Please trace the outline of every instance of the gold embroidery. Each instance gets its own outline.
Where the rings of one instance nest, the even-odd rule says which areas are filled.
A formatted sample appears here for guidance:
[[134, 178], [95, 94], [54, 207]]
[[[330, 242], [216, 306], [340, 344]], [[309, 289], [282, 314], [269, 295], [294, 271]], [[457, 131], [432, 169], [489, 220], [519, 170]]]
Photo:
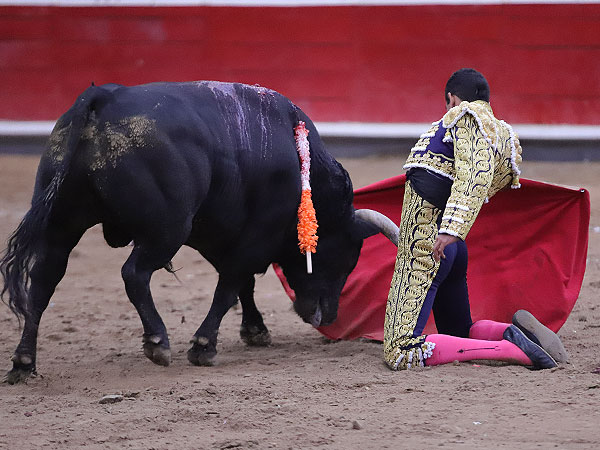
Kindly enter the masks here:
[[522, 151], [517, 135], [507, 123], [494, 117], [493, 112], [489, 104], [483, 101], [464, 102], [448, 111], [441, 121], [435, 123], [433, 127], [421, 137], [411, 152], [404, 166], [405, 170], [415, 167], [425, 168], [446, 176], [451, 179], [456, 178], [455, 158], [447, 157], [425, 149], [430, 142], [430, 138], [423, 138], [438, 130], [440, 123], [447, 129], [443, 139], [445, 143], [454, 140], [453, 130], [463, 116], [471, 116], [480, 128], [481, 138], [485, 140], [493, 151], [494, 165], [494, 177], [486, 198], [491, 198], [494, 194], [508, 184], [515, 188], [519, 187], [519, 166], [522, 161]]
[[462, 205], [468, 207], [468, 211], [452, 208], [446, 208], [440, 231], [464, 239], [471, 227], [484, 201], [509, 184], [514, 188], [519, 187], [519, 165], [522, 160], [522, 150], [517, 136], [508, 124], [495, 118], [489, 103], [482, 101], [464, 102], [448, 111], [440, 123], [447, 129], [444, 138], [445, 142], [454, 141], [454, 159], [429, 150], [423, 151], [422, 137], [409, 156], [403, 168], [421, 167], [446, 176], [454, 181], [451, 196], [448, 202]]
[[505, 179], [510, 174], [512, 187], [519, 187], [519, 177], [520, 173], [519, 166], [522, 161], [522, 149], [517, 135], [507, 123], [494, 117], [492, 109], [488, 102], [481, 101], [464, 102], [448, 111], [442, 120], [443, 126], [447, 128], [453, 128], [462, 117], [466, 115], [472, 116], [479, 126], [483, 138], [487, 140], [494, 152], [495, 166], [503, 169], [501, 173], [495, 173], [491, 191], [486, 197], [491, 198], [496, 192], [506, 186]]
[[416, 365], [423, 365], [423, 361], [429, 356], [434, 344], [425, 341], [426, 336], [412, 337], [426, 295], [440, 265], [433, 257], [432, 249], [437, 235], [436, 219], [440, 213], [439, 209], [416, 194], [408, 181], [405, 186], [405, 191], [399, 235], [398, 250], [394, 273], [388, 297], [384, 327], [384, 358], [389, 367], [395, 370], [409, 368]]
[[449, 159], [439, 157], [427, 152], [421, 155], [411, 154], [402, 168], [407, 169], [414, 167], [421, 167], [430, 169], [435, 172], [443, 174], [452, 179], [454, 176], [454, 161]]
[[485, 200], [488, 196], [494, 175], [494, 161], [492, 148], [483, 134], [479, 124], [473, 116], [466, 114], [458, 118], [452, 130], [454, 142], [455, 166], [456, 175], [452, 186], [451, 193], [447, 203], [461, 205], [468, 208], [446, 207], [439, 231], [456, 236], [464, 240]]

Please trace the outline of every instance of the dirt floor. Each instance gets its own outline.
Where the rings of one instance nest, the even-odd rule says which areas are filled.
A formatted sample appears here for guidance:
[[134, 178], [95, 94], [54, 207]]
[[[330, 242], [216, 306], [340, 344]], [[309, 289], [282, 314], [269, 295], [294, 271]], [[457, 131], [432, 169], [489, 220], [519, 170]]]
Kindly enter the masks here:
[[[269, 348], [248, 348], [239, 338], [240, 310], [231, 310], [222, 323], [217, 366], [193, 367], [185, 358], [189, 340], [207, 312], [216, 280], [213, 268], [191, 249], [182, 249], [174, 261], [181, 284], [167, 272], [156, 273], [151, 283], [157, 305], [170, 332], [173, 360], [171, 367], [158, 367], [145, 358], [141, 349], [141, 324], [124, 291], [119, 271], [129, 249], [109, 249], [97, 227], [90, 230], [74, 251], [67, 272], [41, 322], [38, 358], [39, 376], [24, 385], [0, 384], [0, 448], [14, 449], [67, 448], [202, 449], [280, 449], [487, 448], [530, 449], [535, 448], [588, 449], [600, 447], [600, 374], [593, 372], [600, 364], [600, 163], [524, 163], [524, 177], [588, 188], [593, 199], [587, 271], [579, 300], [560, 334], [571, 356], [571, 363], [553, 370], [531, 371], [522, 367], [462, 363], [395, 373], [384, 367], [380, 344], [363, 341], [330, 342], [298, 318], [272, 270], [257, 281], [256, 298], [274, 340]], [[0, 240], [3, 244], [28, 208], [37, 164], [37, 157], [0, 155]], [[399, 173], [404, 158], [342, 159], [356, 188]], [[21, 334], [16, 320], [5, 305], [0, 305], [0, 352], [3, 370], [11, 368], [10, 358]], [[99, 401], [110, 393], [123, 395], [123, 401], [106, 404]]]

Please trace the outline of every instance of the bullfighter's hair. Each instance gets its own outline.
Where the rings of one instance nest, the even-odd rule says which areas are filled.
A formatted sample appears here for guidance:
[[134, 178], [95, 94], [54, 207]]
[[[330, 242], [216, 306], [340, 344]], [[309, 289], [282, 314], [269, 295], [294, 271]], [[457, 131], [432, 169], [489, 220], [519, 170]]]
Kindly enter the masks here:
[[489, 102], [490, 94], [490, 88], [488, 83], [483, 74], [472, 68], [462, 68], [451, 75], [446, 84], [444, 93], [445, 103], [449, 104], [448, 93], [458, 96], [463, 101], [472, 102], [478, 100]]

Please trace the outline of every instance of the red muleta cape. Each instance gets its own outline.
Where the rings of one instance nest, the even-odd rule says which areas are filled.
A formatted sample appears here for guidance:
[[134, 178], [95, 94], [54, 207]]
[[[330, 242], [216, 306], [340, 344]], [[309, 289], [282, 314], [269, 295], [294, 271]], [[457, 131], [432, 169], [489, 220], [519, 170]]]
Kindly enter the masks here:
[[[586, 264], [590, 213], [589, 193], [583, 189], [573, 189], [521, 178], [522, 189], [499, 191], [488, 204], [484, 204], [466, 240], [469, 252], [468, 281], [472, 320], [487, 319], [510, 323], [513, 313], [519, 309], [527, 309], [553, 331], [558, 331], [568, 317], [580, 292]], [[365, 240], [356, 268], [349, 276], [341, 295], [337, 320], [331, 325], [317, 329], [330, 339], [355, 339], [361, 337], [383, 341], [383, 326], [387, 297], [395, 263], [396, 247], [379, 234]], [[355, 191], [354, 207], [375, 209], [399, 224], [405, 181], [405, 174], [378, 182]], [[290, 299], [295, 298], [279, 267], [274, 267]], [[426, 334], [435, 333], [433, 313], [425, 329]]]

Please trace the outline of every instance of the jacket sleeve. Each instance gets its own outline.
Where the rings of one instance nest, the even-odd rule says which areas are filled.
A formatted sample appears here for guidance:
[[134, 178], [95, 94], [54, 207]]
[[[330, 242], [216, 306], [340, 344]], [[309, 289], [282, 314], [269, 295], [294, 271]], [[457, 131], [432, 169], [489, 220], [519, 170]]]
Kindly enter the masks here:
[[447, 202], [442, 218], [441, 226], [439, 232], [465, 239], [487, 197], [493, 179], [494, 167], [494, 159], [490, 141], [485, 135], [477, 118], [471, 114], [467, 113], [458, 119], [450, 130], [454, 144], [455, 168], [455, 178], [451, 190], [451, 194]]

